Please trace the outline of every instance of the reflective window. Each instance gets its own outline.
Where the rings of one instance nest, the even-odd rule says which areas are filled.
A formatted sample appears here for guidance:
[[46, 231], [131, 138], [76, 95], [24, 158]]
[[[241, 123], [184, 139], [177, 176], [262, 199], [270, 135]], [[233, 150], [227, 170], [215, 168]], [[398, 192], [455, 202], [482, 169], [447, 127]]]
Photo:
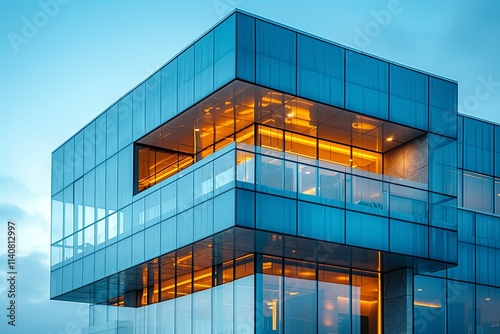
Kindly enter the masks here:
[[161, 72], [157, 72], [145, 82], [145, 95], [146, 99], [145, 110], [145, 127], [146, 133], [149, 132], [155, 128], [160, 125], [160, 115], [161, 81]]
[[430, 230], [429, 242], [430, 248], [429, 254], [431, 258], [448, 262], [457, 262], [457, 256], [458, 258], [457, 249], [457, 233], [452, 231], [436, 228], [431, 227]]
[[132, 93], [133, 105], [132, 103], [133, 125], [133, 141], [137, 140], [145, 134], [145, 122], [146, 98], [145, 83], [143, 83], [134, 89]]
[[346, 196], [347, 208], [355, 210], [384, 215], [388, 215], [388, 195], [389, 187], [386, 183], [379, 181], [355, 176], [347, 175], [346, 178]]
[[463, 163], [464, 169], [470, 170], [486, 174], [493, 175], [493, 169], [494, 125], [466, 117], [463, 118], [463, 129], [464, 133], [463, 138], [464, 142], [463, 153]]
[[133, 186], [133, 145], [129, 145], [128, 147], [122, 150], [118, 153], [117, 188], [118, 195], [117, 202], [117, 207], [120, 208], [124, 207], [132, 202]]
[[345, 105], [347, 109], [384, 119], [388, 119], [388, 64], [380, 60], [364, 55], [346, 50], [346, 98]]
[[346, 243], [353, 245], [382, 250], [388, 250], [388, 236], [389, 232], [388, 219], [371, 215], [358, 213], [347, 211], [346, 214]]
[[428, 76], [424, 74], [416, 72], [415, 71], [391, 64], [390, 69], [390, 120], [400, 124], [403, 124], [424, 130], [427, 130], [428, 124]]
[[116, 104], [109, 108], [106, 112], [106, 129], [105, 127], [106, 133], [106, 157], [109, 158], [117, 152], [118, 146], [118, 105]]
[[445, 137], [429, 134], [428, 135], [429, 169], [429, 190], [454, 196], [457, 194], [457, 145], [456, 141]]
[[[373, 273], [357, 271], [353, 271], [352, 276], [352, 333], [378, 333], [378, 304], [380, 300], [379, 293], [379, 280], [377, 274]], [[367, 304], [371, 306], [366, 307]]]
[[62, 190], [64, 185], [63, 176], [64, 178], [64, 147], [61, 147], [52, 153], [52, 178], [51, 176], [52, 183], [52, 194], [55, 194]]
[[456, 198], [438, 194], [430, 193], [430, 221], [431, 225], [444, 228], [455, 230], [457, 229], [457, 203]]
[[177, 107], [177, 58], [175, 58], [164, 67], [161, 71], [161, 123], [168, 121], [176, 115], [178, 110]]
[[64, 209], [64, 199], [63, 192], [60, 192], [52, 197], [51, 216], [51, 243], [53, 243], [63, 238], [63, 234]]
[[214, 87], [217, 88], [222, 86], [231, 80], [235, 78], [235, 51], [236, 35], [236, 15], [232, 15], [214, 29]]
[[114, 213], [117, 209], [118, 185], [118, 167], [117, 162], [118, 160], [116, 155], [106, 161], [106, 204], [107, 214]]
[[107, 114], [103, 113], [96, 119], [95, 124], [95, 147], [96, 165], [98, 165], [105, 161], [106, 157], [106, 141], [107, 133], [106, 135]]
[[256, 277], [256, 313], [262, 317], [260, 324], [257, 324], [256, 333], [260, 334], [283, 333], [283, 317], [282, 310], [283, 298], [281, 292], [280, 294], [282, 283], [282, 277], [278, 276], [258, 274]]
[[84, 216], [84, 226], [88, 226], [93, 223], [94, 223], [95, 219], [95, 171], [93, 170], [84, 176], [83, 183], [83, 194]]
[[235, 225], [235, 191], [231, 190], [214, 198], [214, 231], [221, 231], [227, 228], [231, 227]]
[[65, 187], [74, 181], [74, 138], [72, 138], [65, 143], [63, 147], [64, 151], [63, 157], [64, 161], [63, 166], [63, 175], [64, 187]]
[[132, 142], [132, 94], [130, 93], [122, 98], [118, 103], [118, 150], [120, 150]]
[[344, 107], [344, 49], [298, 33], [297, 62], [297, 85], [298, 95], [318, 101], [341, 107]]
[[425, 191], [407, 187], [391, 184], [390, 187], [390, 217], [410, 221], [417, 223], [426, 224], [428, 223], [428, 193]]
[[64, 237], [66, 237], [72, 234], [74, 230], [74, 214], [73, 189], [73, 185], [69, 185], [71, 186], [65, 188], [64, 191]]
[[237, 13], [237, 64], [237, 77], [252, 82], [256, 81], [255, 80], [255, 18], [239, 13]]
[[500, 322], [500, 312], [497, 311], [500, 309], [500, 288], [481, 286], [476, 287], [477, 291], [476, 300], [476, 333], [495, 333], [498, 329], [498, 325]]
[[214, 76], [213, 57], [214, 53], [213, 48], [214, 45], [213, 40], [214, 33], [211, 31], [196, 42], [194, 46], [195, 58], [194, 62], [195, 66], [194, 75], [195, 86], [194, 93], [194, 100], [198, 101], [213, 91], [213, 74]]
[[88, 172], [95, 167], [96, 150], [95, 146], [96, 142], [96, 138], [95, 121], [85, 127], [84, 132], [84, 148], [83, 146], [84, 154], [84, 173]]
[[446, 328], [446, 281], [441, 279], [415, 275], [414, 279], [414, 331], [417, 333], [447, 333]]
[[[316, 281], [289, 277], [285, 277], [284, 287], [285, 291], [284, 296], [284, 326], [286, 329], [286, 333], [297, 334], [317, 334], [317, 306]], [[299, 267], [298, 270], [304, 269]]]
[[262, 85], [275, 88], [282, 91], [294, 94], [296, 82], [296, 33], [287, 29], [263, 21], [257, 20], [256, 33], [256, 82]]
[[429, 131], [451, 137], [456, 139], [457, 133], [457, 84], [434, 77], [430, 76], [429, 115]]
[[74, 139], [75, 143], [75, 160], [74, 165], [75, 169], [74, 172], [74, 176], [75, 180], [79, 178], [83, 175], [84, 166], [83, 165], [83, 154], [84, 145], [83, 147], [84, 139], [84, 134], [83, 130], [81, 131], [75, 135]]
[[177, 58], [178, 68], [178, 111], [180, 112], [191, 106], [194, 102], [194, 90], [195, 62], [195, 47], [191, 46], [190, 48], [186, 50]]
[[493, 181], [492, 177], [465, 171], [463, 173], [463, 190], [462, 194], [463, 200], [463, 206], [470, 209], [493, 213]]
[[315, 204], [303, 202], [298, 202], [298, 235], [323, 240], [342, 243], [344, 242], [344, 232], [345, 228], [344, 223], [344, 212], [343, 210]]
[[428, 231], [427, 227], [421, 225], [403, 222], [396, 220], [390, 220], [390, 251], [405, 254], [413, 255], [421, 257], [428, 257]]
[[257, 193], [257, 216], [256, 227], [262, 229], [290, 234], [296, 234], [296, 201], [279, 197]]

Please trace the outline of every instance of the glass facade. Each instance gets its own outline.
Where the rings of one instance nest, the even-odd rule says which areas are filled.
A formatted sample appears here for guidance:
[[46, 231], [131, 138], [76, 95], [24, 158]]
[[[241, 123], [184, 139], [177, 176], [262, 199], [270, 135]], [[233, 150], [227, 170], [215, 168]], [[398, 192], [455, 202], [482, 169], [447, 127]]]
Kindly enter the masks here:
[[[53, 152], [52, 169], [51, 298], [92, 304], [88, 333], [367, 333], [398, 332], [435, 333], [497, 333], [499, 328], [500, 258], [500, 125], [457, 114], [457, 83], [380, 59], [236, 10]], [[394, 289], [392, 275], [409, 269], [409, 278]]]

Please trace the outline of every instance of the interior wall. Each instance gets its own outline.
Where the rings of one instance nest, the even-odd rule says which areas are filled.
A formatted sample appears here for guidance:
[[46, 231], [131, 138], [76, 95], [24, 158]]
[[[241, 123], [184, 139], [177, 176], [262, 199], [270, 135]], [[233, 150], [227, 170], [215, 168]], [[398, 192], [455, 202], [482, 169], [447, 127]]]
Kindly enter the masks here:
[[423, 135], [413, 140], [395, 148], [385, 153], [383, 157], [384, 167], [384, 174], [390, 176], [427, 184], [428, 182], [428, 154], [427, 135]]

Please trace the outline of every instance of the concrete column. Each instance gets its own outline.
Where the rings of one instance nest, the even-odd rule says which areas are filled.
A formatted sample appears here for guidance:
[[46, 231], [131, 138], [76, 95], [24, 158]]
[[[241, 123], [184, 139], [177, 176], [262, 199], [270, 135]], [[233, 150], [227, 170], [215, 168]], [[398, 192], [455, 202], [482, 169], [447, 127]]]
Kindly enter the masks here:
[[383, 319], [384, 333], [389, 334], [394, 334], [413, 333], [413, 268], [405, 268], [383, 274]]

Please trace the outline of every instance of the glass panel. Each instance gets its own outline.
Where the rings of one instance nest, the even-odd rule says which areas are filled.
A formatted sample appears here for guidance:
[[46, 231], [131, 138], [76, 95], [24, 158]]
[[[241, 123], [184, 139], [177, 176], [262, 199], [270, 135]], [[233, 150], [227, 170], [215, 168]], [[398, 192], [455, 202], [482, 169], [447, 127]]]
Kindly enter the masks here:
[[261, 323], [256, 326], [256, 333], [259, 334], [283, 333], [283, 279], [281, 276], [277, 276], [261, 274], [257, 274], [256, 279], [256, 311], [260, 318], [261, 316]]
[[174, 217], [163, 221], [160, 223], [161, 227], [161, 252], [164, 253], [176, 249], [176, 217]]
[[500, 309], [500, 288], [481, 286], [476, 287], [477, 291], [476, 302], [476, 322], [477, 328], [476, 333], [494, 333], [498, 331], [498, 325], [500, 322], [500, 312], [497, 311]]
[[96, 119], [95, 124], [95, 142], [96, 166], [103, 162], [106, 158], [106, 130], [107, 116], [105, 112]]
[[64, 237], [66, 237], [72, 234], [74, 230], [74, 215], [73, 192], [73, 185], [70, 185], [70, 186], [64, 189]]
[[145, 120], [146, 100], [145, 83], [142, 83], [140, 86], [136, 87], [132, 93], [133, 97], [133, 141], [137, 140], [145, 134]]
[[189, 208], [193, 208], [193, 172], [188, 174], [178, 179], [177, 184], [177, 212], [181, 212]]
[[191, 46], [190, 48], [186, 50], [177, 58], [178, 68], [178, 108], [179, 112], [180, 112], [191, 106], [194, 102], [194, 90], [195, 62], [195, 47]]
[[416, 275], [414, 278], [414, 330], [418, 333], [446, 333], [446, 280]]
[[457, 148], [456, 141], [445, 137], [430, 134], [428, 135], [429, 149], [429, 190], [447, 194], [455, 197], [457, 193]]
[[237, 13], [237, 77], [254, 83], [255, 80], [255, 18], [239, 13]]
[[422, 224], [428, 224], [428, 194], [426, 191], [390, 184], [390, 215], [391, 217]]
[[118, 153], [118, 181], [117, 190], [118, 192], [117, 207], [120, 208], [124, 207], [132, 202], [133, 186], [133, 147], [134, 146], [130, 145]]
[[147, 241], [145, 244], [145, 258], [149, 260], [159, 255], [160, 253], [160, 245], [161, 241], [160, 226], [161, 225], [157, 224], [145, 230], [145, 240]]
[[144, 262], [145, 258], [144, 249], [145, 251], [145, 246], [144, 231], [142, 231], [137, 233], [132, 236], [132, 265], [136, 265], [140, 263]]
[[161, 85], [161, 72], [157, 72], [145, 82], [146, 107], [145, 116], [146, 114], [145, 123], [146, 132], [149, 132], [155, 128], [160, 125], [160, 107]]
[[63, 232], [64, 210], [64, 199], [63, 192], [60, 192], [52, 197], [51, 218], [51, 243], [58, 241], [63, 238]]
[[482, 214], [476, 214], [476, 234], [475, 232], [476, 240], [476, 244], [491, 247], [500, 247], [500, 217], [484, 215]]
[[455, 230], [457, 229], [457, 215], [456, 198], [432, 193], [430, 193], [430, 217], [431, 225], [444, 228]]
[[211, 31], [196, 42], [194, 46], [195, 52], [195, 68], [194, 75], [195, 73], [194, 82], [195, 80], [194, 100], [198, 101], [213, 91], [213, 74], [214, 76], [213, 57], [214, 53], [213, 48], [214, 45], [213, 40], [214, 31]]
[[131, 143], [132, 141], [132, 94], [129, 94], [124, 97], [118, 102], [118, 150], [120, 150]]
[[294, 235], [296, 232], [296, 209], [297, 201], [258, 193], [257, 196], [257, 216], [256, 227], [260, 229], [270, 230], [270, 231], [286, 233]]
[[[314, 138], [293, 133], [286, 131], [285, 134], [285, 152], [290, 153], [294, 155], [298, 155], [298, 161], [309, 163], [313, 163], [316, 158], [317, 152], [317, 140]], [[293, 156], [289, 157], [292, 158]]]
[[213, 174], [213, 163], [211, 162], [194, 171], [194, 187], [195, 185], [194, 194], [194, 204], [198, 204], [208, 199], [209, 198], [213, 197], [213, 189], [214, 185]]
[[339, 333], [346, 334], [350, 333], [351, 314], [350, 309], [350, 299], [349, 270], [321, 265], [318, 269], [318, 333], [324, 334], [333, 333]]
[[237, 176], [238, 186], [250, 189], [254, 189], [255, 177], [255, 154], [241, 151], [237, 151]]
[[371, 215], [351, 212], [347, 210], [346, 215], [346, 241], [348, 244], [381, 250], [388, 250], [388, 234], [389, 232], [388, 219]]
[[161, 124], [173, 118], [177, 113], [177, 57], [169, 63], [161, 70]]
[[384, 119], [388, 119], [388, 64], [380, 60], [364, 55], [346, 50], [346, 99], [345, 104], [347, 109]]
[[341, 173], [336, 172], [324, 169], [319, 169], [318, 182], [318, 195], [320, 198], [321, 203], [333, 205], [343, 207], [345, 206], [345, 175]]
[[91, 172], [87, 173], [84, 177], [83, 181], [84, 187], [83, 195], [84, 213], [84, 226], [88, 226], [95, 222], [95, 173], [93, 169]]
[[346, 196], [347, 208], [355, 210], [384, 215], [388, 215], [388, 184], [383, 182], [364, 178], [355, 176], [347, 175], [346, 184]]
[[78, 179], [74, 184], [74, 226], [75, 230], [79, 230], [83, 227], [84, 219], [84, 204], [83, 200], [84, 192], [83, 194], [84, 189], [83, 184], [83, 178]]
[[430, 238], [429, 242], [430, 248], [430, 256], [431, 258], [448, 262], [457, 262], [457, 256], [458, 258], [457, 249], [457, 233], [452, 231], [435, 228], [430, 228]]
[[344, 50], [341, 48], [298, 33], [298, 39], [297, 58], [298, 66], [297, 73], [298, 95], [335, 106], [344, 107]]
[[236, 159], [235, 155], [235, 151], [232, 151], [219, 158], [214, 161], [214, 166], [215, 190], [214, 194], [216, 195], [221, 193], [229, 189], [234, 187], [235, 183], [235, 179], [236, 175], [235, 166]]
[[319, 139], [319, 159], [325, 161], [331, 162], [343, 166], [352, 166], [351, 148], [348, 146], [338, 144]]
[[298, 204], [298, 235], [323, 240], [342, 243], [344, 242], [344, 232], [345, 228], [344, 219], [344, 211], [342, 210], [320, 205], [310, 203], [300, 202]]
[[199, 240], [203, 238], [207, 237], [213, 234], [214, 227], [214, 205], [213, 200], [210, 200], [198, 205], [194, 208], [194, 240]]
[[84, 132], [84, 148], [83, 146], [84, 154], [84, 173], [88, 172], [95, 167], [96, 149], [95, 144], [96, 146], [96, 138], [95, 121], [85, 127]]
[[176, 229], [177, 231], [177, 246], [179, 247], [187, 245], [193, 242], [193, 208], [183, 212], [177, 215], [177, 225]]
[[63, 189], [64, 183], [63, 176], [64, 178], [64, 147], [61, 147], [52, 153], [52, 166], [51, 164], [52, 171], [52, 178], [51, 176], [52, 184], [52, 189], [51, 194], [53, 195], [57, 193]]
[[64, 149], [64, 154], [63, 175], [64, 187], [65, 187], [74, 181], [74, 138], [72, 138], [65, 143], [63, 147]]
[[458, 266], [448, 269], [448, 273], [447, 277], [450, 279], [462, 280], [463, 281], [475, 282], [475, 245], [463, 242], [458, 242]]
[[357, 272], [353, 271], [352, 280], [352, 333], [378, 333], [378, 314], [379, 310], [378, 305], [379, 301], [379, 280], [377, 274], [364, 272]]
[[84, 170], [83, 161], [83, 143], [84, 139], [83, 130], [81, 131], [75, 135], [74, 139], [75, 143], [75, 160], [74, 165], [75, 169], [74, 172], [74, 176], [75, 180], [79, 178], [83, 175], [83, 168]]
[[284, 306], [284, 326], [286, 329], [286, 333], [297, 334], [317, 334], [317, 304], [316, 281], [285, 277]]
[[360, 170], [380, 174], [382, 173], [382, 155], [375, 152], [354, 148], [352, 150], [352, 156], [351, 167]]
[[[86, 255], [93, 252], [94, 251], [95, 239], [95, 234], [94, 236], [95, 231], [94, 226], [96, 225], [92, 225], [84, 229], [84, 255]], [[92, 267], [93, 269], [93, 264]]]
[[[493, 181], [492, 177], [464, 171], [463, 176], [463, 191], [462, 195], [463, 199], [463, 206], [470, 209], [492, 213], [493, 211]], [[495, 195], [495, 201], [499, 201], [496, 198], [499, 197]]]
[[235, 225], [235, 191], [231, 190], [214, 198], [214, 231], [221, 231], [227, 228], [231, 227]]
[[212, 306], [211, 308], [212, 300], [211, 290], [206, 290], [208, 291], [199, 292], [192, 295], [192, 305], [193, 309], [192, 312], [192, 327], [193, 333], [211, 333], [212, 321]]
[[108, 158], [117, 152], [118, 144], [118, 105], [116, 104], [106, 111], [107, 118], [106, 121], [106, 157]]
[[176, 196], [177, 190], [177, 182], [173, 182], [161, 188], [161, 218], [162, 220], [170, 217], [176, 214], [177, 205], [176, 202], [177, 194]]
[[390, 220], [390, 251], [393, 252], [400, 253], [422, 257], [428, 257], [428, 228], [424, 226], [415, 224], [407, 223], [395, 220]]
[[107, 214], [111, 214], [117, 210], [118, 185], [118, 167], [117, 162], [118, 160], [116, 155], [106, 161], [106, 204]]
[[236, 15], [233, 15], [226, 19], [218, 26], [214, 30], [214, 87], [219, 88], [231, 80], [235, 77], [235, 65], [236, 57], [235, 59], [236, 27]]
[[406, 125], [424, 130], [428, 129], [428, 76], [396, 65], [390, 64], [390, 120], [397, 123]]
[[456, 138], [457, 128], [457, 84], [430, 76], [429, 115], [429, 130], [434, 133]]
[[257, 20], [256, 33], [256, 52], [257, 56], [256, 61], [256, 82], [267, 87], [272, 87], [285, 92], [295, 94], [296, 84], [296, 33], [291, 31], [263, 21]]
[[176, 333], [191, 333], [192, 327], [192, 308], [191, 295], [182, 297], [175, 299], [175, 311], [176, 309], [175, 315]]
[[463, 118], [463, 129], [464, 133], [463, 138], [464, 142], [463, 153], [463, 161], [464, 169], [475, 171], [486, 174], [493, 175], [493, 165], [494, 125], [466, 117]]
[[233, 333], [233, 310], [234, 304], [233, 290], [234, 288], [233, 283], [230, 283], [219, 286], [213, 288], [212, 308], [213, 320], [213, 324], [212, 333]]

